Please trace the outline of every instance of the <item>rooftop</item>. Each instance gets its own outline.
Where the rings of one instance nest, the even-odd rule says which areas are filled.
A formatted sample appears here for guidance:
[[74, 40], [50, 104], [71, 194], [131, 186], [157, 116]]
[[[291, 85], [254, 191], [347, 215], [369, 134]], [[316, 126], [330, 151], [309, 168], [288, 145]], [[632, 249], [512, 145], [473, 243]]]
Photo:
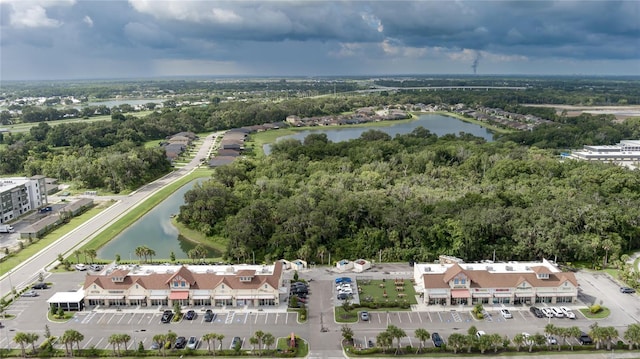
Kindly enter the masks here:
[[[528, 273], [545, 272], [548, 270], [551, 273], [560, 273], [561, 271], [551, 262], [545, 259], [540, 262], [517, 262], [513, 261], [509, 262], [497, 262], [487, 261], [472, 263], [459, 263], [462, 269], [466, 270], [477, 271], [482, 270], [491, 273]], [[424, 274], [443, 274], [454, 264], [426, 263], [416, 263], [414, 266], [414, 270]], [[538, 267], [544, 267], [544, 271], [540, 268]]]

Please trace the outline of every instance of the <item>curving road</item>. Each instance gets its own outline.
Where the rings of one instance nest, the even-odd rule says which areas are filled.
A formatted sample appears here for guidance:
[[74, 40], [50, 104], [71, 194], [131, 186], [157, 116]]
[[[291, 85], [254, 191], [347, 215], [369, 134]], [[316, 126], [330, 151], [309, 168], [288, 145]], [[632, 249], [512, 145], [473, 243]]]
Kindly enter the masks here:
[[109, 225], [140, 204], [146, 199], [157, 191], [171, 184], [189, 173], [198, 167], [203, 159], [207, 159], [211, 153], [217, 139], [221, 137], [223, 132], [217, 132], [206, 137], [194, 158], [185, 166], [155, 181], [144, 186], [127, 196], [119, 196], [116, 203], [48, 246], [4, 275], [0, 277], [0, 297], [3, 297], [11, 292], [12, 288], [20, 289], [31, 284], [37, 277], [39, 273], [45, 271], [51, 266], [57, 264], [57, 255], [67, 253], [89, 241]]

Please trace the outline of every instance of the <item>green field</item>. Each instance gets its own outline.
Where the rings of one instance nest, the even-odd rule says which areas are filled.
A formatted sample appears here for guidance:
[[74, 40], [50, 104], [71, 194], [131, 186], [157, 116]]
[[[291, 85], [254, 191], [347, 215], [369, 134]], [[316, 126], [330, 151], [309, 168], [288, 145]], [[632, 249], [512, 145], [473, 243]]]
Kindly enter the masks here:
[[[394, 279], [382, 280], [364, 280], [358, 279], [358, 288], [361, 293], [359, 294], [361, 302], [366, 299], [371, 298], [374, 302], [385, 303], [383, 302], [406, 301], [410, 304], [417, 304], [416, 297], [416, 293], [414, 289], [412, 281], [408, 279], [400, 280], [405, 284], [396, 286]], [[402, 291], [398, 289], [403, 288]]]

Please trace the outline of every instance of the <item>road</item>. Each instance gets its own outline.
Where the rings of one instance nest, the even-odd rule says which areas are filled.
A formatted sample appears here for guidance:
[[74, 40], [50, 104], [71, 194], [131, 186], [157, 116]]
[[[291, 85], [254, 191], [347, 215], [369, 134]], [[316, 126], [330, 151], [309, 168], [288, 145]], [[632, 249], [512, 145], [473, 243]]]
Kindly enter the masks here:
[[1, 277], [0, 278], [0, 296], [4, 296], [10, 293], [13, 287], [19, 289], [33, 282], [38, 275], [57, 262], [57, 255], [67, 253], [89, 241], [109, 225], [123, 216], [157, 191], [171, 184], [189, 173], [200, 165], [202, 160], [208, 158], [214, 146], [215, 142], [223, 133], [218, 132], [206, 137], [197, 153], [191, 161], [183, 167], [174, 171], [155, 181], [144, 186], [127, 196], [118, 196], [119, 200], [107, 209], [51, 244]]

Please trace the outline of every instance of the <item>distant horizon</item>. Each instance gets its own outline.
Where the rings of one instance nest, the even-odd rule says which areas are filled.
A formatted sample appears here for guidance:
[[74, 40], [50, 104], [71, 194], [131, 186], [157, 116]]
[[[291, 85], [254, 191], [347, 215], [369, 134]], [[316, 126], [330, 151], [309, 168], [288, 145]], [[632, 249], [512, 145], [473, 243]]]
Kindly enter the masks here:
[[111, 81], [124, 82], [128, 82], [158, 80], [208, 80], [225, 79], [229, 80], [238, 79], [295, 79], [302, 80], [306, 79], [310, 80], [317, 79], [362, 79], [387, 78], [426, 78], [430, 77], [443, 79], [448, 77], [461, 79], [504, 78], [559, 78], [582, 79], [596, 78], [607, 79], [628, 79], [632, 80], [636, 79], [640, 80], [640, 73], [631, 75], [595, 74], [486, 74], [457, 74], [453, 73], [445, 74], [401, 74], [396, 74], [343, 75], [232, 75], [192, 75], [188, 76], [180, 75], [174, 75], [138, 77], [114, 77], [92, 78], [71, 78], [15, 79], [5, 80], [0, 78], [0, 83], [53, 82], [90, 82], [94, 81], [99, 82], [107, 82]]

